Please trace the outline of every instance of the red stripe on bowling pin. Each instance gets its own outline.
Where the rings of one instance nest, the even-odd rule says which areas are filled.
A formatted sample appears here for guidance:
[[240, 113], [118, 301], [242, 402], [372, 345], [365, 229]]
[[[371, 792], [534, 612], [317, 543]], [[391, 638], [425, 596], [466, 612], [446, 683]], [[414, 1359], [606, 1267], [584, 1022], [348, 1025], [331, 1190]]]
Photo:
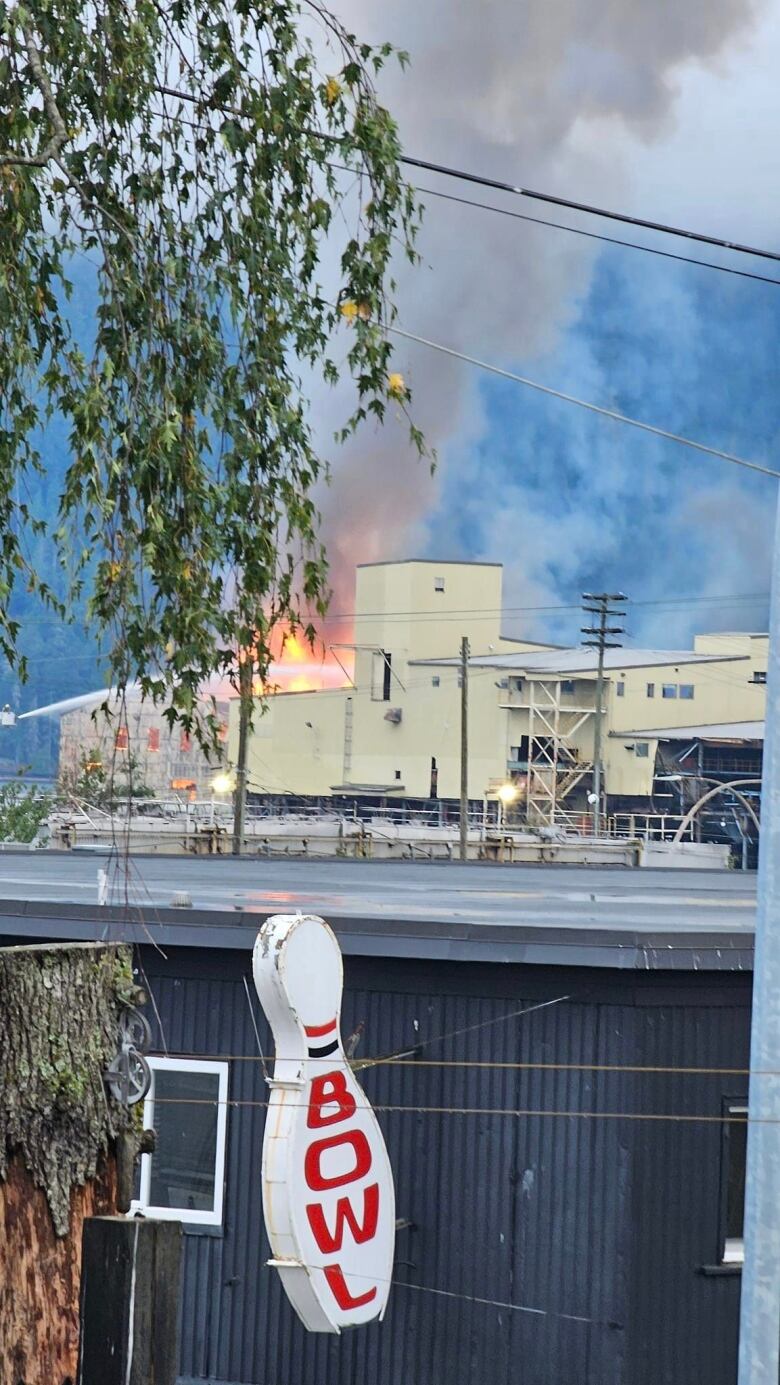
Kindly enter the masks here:
[[304, 1026], [306, 1036], [310, 1038], [315, 1038], [324, 1037], [335, 1031], [337, 1026], [335, 1017], [333, 1020], [323, 1025], [313, 1026]]

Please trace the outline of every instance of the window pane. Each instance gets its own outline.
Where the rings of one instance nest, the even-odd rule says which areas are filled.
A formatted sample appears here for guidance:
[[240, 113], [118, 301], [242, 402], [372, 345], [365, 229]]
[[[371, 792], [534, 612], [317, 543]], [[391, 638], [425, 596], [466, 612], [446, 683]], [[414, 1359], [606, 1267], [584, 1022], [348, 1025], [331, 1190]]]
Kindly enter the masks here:
[[662, 698], [667, 699], [672, 699], [677, 697], [677, 684], [666, 684], [662, 686]]
[[679, 688], [679, 698], [686, 700], [693, 700], [694, 696], [694, 685], [687, 685], [681, 684]]
[[730, 1123], [728, 1129], [728, 1167], [726, 1233], [727, 1239], [742, 1239], [743, 1229], [747, 1136], [747, 1125], [744, 1111], [734, 1111], [730, 1109], [729, 1115], [741, 1115], [742, 1120]]
[[647, 684], [646, 689], [648, 699], [649, 698], [653, 698], [655, 693], [655, 684], [651, 682]]
[[618, 697], [624, 696], [625, 692], [625, 683], [621, 681], [616, 684], [616, 692]]
[[[157, 1069], [154, 1076], [154, 1123], [157, 1137], [156, 1148], [151, 1160], [150, 1206], [210, 1212], [214, 1207], [214, 1194], [219, 1082], [218, 1074]], [[193, 1104], [202, 1102], [215, 1104]]]

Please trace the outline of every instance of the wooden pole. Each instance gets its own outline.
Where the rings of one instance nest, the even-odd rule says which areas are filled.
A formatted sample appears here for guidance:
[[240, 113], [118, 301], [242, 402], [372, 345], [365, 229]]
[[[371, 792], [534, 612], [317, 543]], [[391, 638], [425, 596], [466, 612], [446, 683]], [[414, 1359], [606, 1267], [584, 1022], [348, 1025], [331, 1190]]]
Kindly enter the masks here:
[[239, 732], [236, 769], [236, 784], [234, 794], [234, 825], [232, 853], [236, 856], [242, 855], [244, 836], [247, 783], [247, 767], [250, 719], [251, 715], [254, 660], [248, 657], [240, 664], [239, 681]]
[[81, 1320], [78, 1385], [176, 1385], [178, 1351], [177, 1330], [182, 1233], [180, 1222], [121, 1217], [92, 1217], [84, 1221], [82, 1253]]
[[462, 637], [460, 666], [461, 680], [461, 741], [460, 764], [460, 859], [464, 862], [467, 858], [468, 830], [468, 672], [469, 642], [467, 637]]

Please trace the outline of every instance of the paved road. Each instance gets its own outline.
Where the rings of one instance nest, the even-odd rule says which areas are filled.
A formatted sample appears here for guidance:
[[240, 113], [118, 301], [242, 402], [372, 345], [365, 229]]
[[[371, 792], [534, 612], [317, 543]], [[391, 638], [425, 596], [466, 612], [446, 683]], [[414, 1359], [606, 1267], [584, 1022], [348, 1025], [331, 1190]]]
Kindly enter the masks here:
[[123, 866], [99, 853], [28, 852], [0, 855], [0, 899], [34, 901], [97, 903], [97, 870], [104, 867], [109, 873], [110, 903], [122, 904], [127, 896], [132, 904], [161, 908], [170, 905], [176, 891], [187, 891], [196, 909], [255, 912], [262, 915], [299, 909], [334, 918], [441, 921], [578, 928], [707, 931], [742, 930], [752, 928], [755, 905], [755, 876], [741, 873], [481, 864], [281, 860], [190, 859], [181, 857], [131, 857], [127, 877]]

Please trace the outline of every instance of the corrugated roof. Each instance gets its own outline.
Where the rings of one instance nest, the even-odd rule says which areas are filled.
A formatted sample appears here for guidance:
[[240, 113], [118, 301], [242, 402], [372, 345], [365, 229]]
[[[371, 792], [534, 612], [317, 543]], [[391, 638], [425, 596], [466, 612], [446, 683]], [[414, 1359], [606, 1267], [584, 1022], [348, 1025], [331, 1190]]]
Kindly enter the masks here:
[[761, 720], [690, 725], [679, 727], [656, 728], [625, 731], [610, 731], [610, 736], [621, 739], [701, 740], [755, 740], [764, 741], [765, 721]]

